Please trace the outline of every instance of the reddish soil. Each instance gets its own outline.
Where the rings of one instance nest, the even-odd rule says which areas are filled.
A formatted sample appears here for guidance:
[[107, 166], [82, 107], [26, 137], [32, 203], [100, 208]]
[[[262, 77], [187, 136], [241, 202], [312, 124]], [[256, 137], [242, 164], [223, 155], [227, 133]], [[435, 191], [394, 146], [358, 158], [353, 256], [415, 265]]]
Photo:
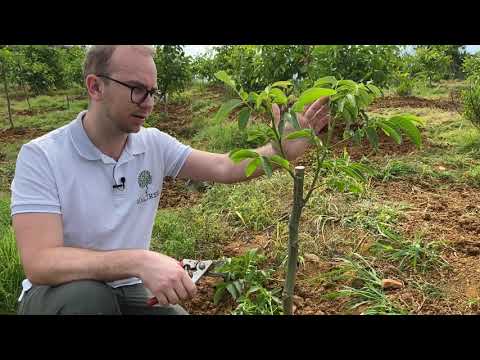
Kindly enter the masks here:
[[441, 109], [447, 111], [461, 111], [461, 104], [458, 100], [453, 97], [446, 99], [428, 99], [411, 96], [405, 97], [395, 97], [383, 97], [379, 98], [370, 106], [369, 110], [374, 110], [384, 108], [397, 108], [401, 107], [424, 108], [436, 108]]
[[170, 178], [166, 178], [164, 182], [161, 196], [159, 206], [162, 209], [167, 208], [180, 207], [193, 206], [201, 198], [203, 193], [192, 189], [188, 189], [186, 180], [178, 179], [174, 180]]
[[0, 142], [7, 143], [11, 143], [23, 139], [29, 140], [41, 136], [50, 131], [51, 130], [42, 130], [34, 128], [30, 128], [14, 127], [16, 128], [11, 128], [0, 130]]

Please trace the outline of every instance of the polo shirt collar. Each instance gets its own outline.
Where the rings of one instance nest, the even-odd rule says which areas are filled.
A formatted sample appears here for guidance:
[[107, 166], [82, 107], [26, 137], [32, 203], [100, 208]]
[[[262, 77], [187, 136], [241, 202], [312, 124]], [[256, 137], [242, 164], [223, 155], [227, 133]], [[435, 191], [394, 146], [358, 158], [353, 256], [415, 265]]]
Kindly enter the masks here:
[[[87, 111], [82, 111], [73, 122], [71, 129], [71, 135], [72, 141], [76, 149], [81, 156], [89, 160], [102, 160], [106, 157], [92, 142], [86, 133], [82, 123], [82, 120]], [[131, 155], [137, 155], [145, 152], [146, 148], [140, 133], [133, 133], [128, 135], [127, 142], [124, 151]]]

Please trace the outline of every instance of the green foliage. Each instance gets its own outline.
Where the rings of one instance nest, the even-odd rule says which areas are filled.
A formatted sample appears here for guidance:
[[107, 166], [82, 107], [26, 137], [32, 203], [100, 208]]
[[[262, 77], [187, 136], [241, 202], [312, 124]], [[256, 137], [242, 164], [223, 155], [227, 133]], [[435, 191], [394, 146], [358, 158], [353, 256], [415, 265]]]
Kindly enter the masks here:
[[[310, 79], [313, 79], [331, 75], [341, 79], [350, 79], [357, 82], [366, 82], [370, 81], [383, 87], [394, 81], [393, 75], [397, 69], [401, 67], [401, 60], [400, 55], [401, 47], [393, 45], [324, 45], [320, 46], [315, 46], [312, 52], [312, 58], [308, 72]], [[307, 86], [312, 85], [307, 80]]]
[[428, 47], [418, 46], [415, 50], [415, 55], [412, 60], [412, 69], [411, 71], [412, 75], [423, 75], [428, 79], [430, 88], [432, 86], [434, 81], [438, 81], [442, 79], [448, 78], [451, 73], [451, 69], [453, 61], [452, 57], [440, 49], [433, 47]]
[[214, 303], [218, 304], [227, 292], [235, 300], [238, 305], [233, 312], [234, 315], [252, 315], [256, 314], [267, 315], [272, 315], [281, 314], [281, 300], [275, 295], [282, 289], [275, 289], [271, 291], [266, 288], [274, 269], [264, 270], [258, 268], [266, 259], [264, 255], [259, 254], [257, 249], [253, 249], [248, 251], [242, 256], [226, 259], [224, 263], [219, 267], [215, 269], [215, 272], [222, 273], [224, 277], [224, 281], [215, 285]]
[[268, 127], [264, 124], [259, 124], [257, 123], [248, 127], [247, 129], [241, 130], [236, 123], [232, 122], [224, 124], [220, 124], [209, 122], [193, 137], [193, 142], [207, 151], [226, 153], [234, 149], [256, 147], [263, 145], [268, 141], [268, 136], [264, 135], [268, 131]]
[[198, 78], [213, 82], [218, 80], [212, 75], [221, 70], [233, 74], [233, 79], [248, 92], [253, 91], [259, 91], [268, 85], [278, 81], [291, 80], [304, 77], [307, 73], [308, 66], [311, 59], [311, 46], [301, 45], [226, 45], [217, 47], [213, 50], [213, 54], [208, 54], [194, 60], [193, 70]]
[[64, 68], [63, 55], [64, 49], [43, 45], [23, 45], [13, 48], [19, 59], [20, 66], [14, 68], [17, 73], [16, 78], [21, 79], [32, 90], [34, 94], [39, 94], [47, 92], [49, 90], [64, 88], [67, 83], [65, 76]]
[[476, 127], [480, 130], [480, 80], [478, 81], [471, 80], [468, 88], [462, 92], [463, 108], [464, 108], [463, 113], [464, 117], [472, 123]]
[[185, 258], [211, 258], [219, 256], [221, 243], [225, 240], [229, 233], [228, 229], [218, 220], [218, 215], [206, 212], [203, 207], [200, 205], [192, 208], [171, 209], [161, 210], [157, 213], [152, 233], [152, 249], [161, 252], [178, 259]]
[[396, 87], [395, 88], [395, 93], [399, 96], [410, 96], [412, 95], [415, 83], [414, 79], [411, 77], [409, 73], [405, 72], [400, 72], [398, 75], [398, 83]]
[[217, 184], [210, 189], [205, 195], [202, 200], [205, 211], [209, 214], [219, 214], [223, 220], [233, 227], [240, 230], [246, 228], [256, 231], [262, 231], [281, 217], [287, 205], [284, 201], [283, 197], [276, 197], [280, 189], [288, 189], [288, 184], [289, 178], [281, 173], [276, 173], [270, 178], [263, 178], [255, 181], [255, 186], [245, 183], [230, 185]]
[[345, 274], [352, 276], [352, 282], [360, 283], [354, 287], [352, 286], [345, 286], [340, 290], [328, 293], [325, 297], [330, 300], [346, 297], [350, 298], [347, 306], [352, 310], [363, 308], [361, 315], [402, 315], [408, 313], [393, 303], [386, 295], [382, 288], [382, 277], [366, 259], [358, 254], [354, 253], [350, 258], [337, 259], [342, 262], [339, 268]]
[[471, 55], [466, 57], [463, 63], [462, 68], [468, 80], [470, 80], [474, 82], [476, 82], [480, 81], [480, 55], [478, 54], [474, 54], [476, 55]]
[[0, 198], [0, 312], [15, 313], [17, 306], [17, 300], [21, 290], [21, 281], [25, 278], [17, 249], [13, 230], [11, 226], [10, 209], [10, 204], [9, 200]]
[[424, 272], [433, 268], [442, 268], [449, 265], [439, 254], [441, 244], [437, 242], [425, 242], [418, 236], [412, 241], [404, 239], [401, 235], [392, 230], [387, 227], [380, 227], [383, 239], [376, 242], [370, 249], [373, 253], [382, 254], [389, 260], [394, 261], [398, 264], [399, 268], [403, 270], [408, 269]]
[[66, 49], [61, 49], [65, 87], [83, 87], [84, 83], [83, 72], [83, 65], [85, 60], [86, 52], [86, 48], [83, 46], [73, 46]]
[[434, 50], [439, 53], [450, 59], [450, 67], [444, 76], [445, 79], [450, 78], [450, 79], [457, 78], [463, 78], [462, 65], [467, 55], [465, 45], [420, 45], [416, 48], [422, 48], [430, 50]]
[[191, 59], [185, 55], [182, 45], [162, 45], [157, 47], [154, 60], [157, 68], [157, 74], [158, 88], [160, 92], [160, 97], [163, 98], [168, 94], [170, 95], [178, 92], [184, 90], [187, 85], [191, 83], [192, 78]]

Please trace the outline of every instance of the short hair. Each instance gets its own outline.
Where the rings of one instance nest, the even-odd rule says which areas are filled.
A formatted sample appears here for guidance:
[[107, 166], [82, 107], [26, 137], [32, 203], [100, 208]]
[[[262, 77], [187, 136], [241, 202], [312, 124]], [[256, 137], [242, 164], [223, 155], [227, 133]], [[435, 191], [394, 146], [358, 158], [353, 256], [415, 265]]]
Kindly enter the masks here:
[[[88, 48], [86, 55], [83, 69], [83, 73], [84, 79], [90, 74], [104, 74], [108, 73], [111, 58], [114, 52], [119, 45], [93, 45]], [[155, 56], [155, 47], [152, 45], [128, 45], [153, 57]]]

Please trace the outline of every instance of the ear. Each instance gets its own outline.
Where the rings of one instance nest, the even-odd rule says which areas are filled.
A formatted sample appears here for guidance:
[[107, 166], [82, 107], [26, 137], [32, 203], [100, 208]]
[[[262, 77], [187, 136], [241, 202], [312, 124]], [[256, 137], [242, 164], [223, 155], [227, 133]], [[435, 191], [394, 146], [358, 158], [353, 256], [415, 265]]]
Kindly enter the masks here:
[[85, 80], [86, 88], [87, 86], [87, 91], [89, 95], [92, 100], [96, 100], [98, 101], [102, 99], [103, 95], [103, 88], [104, 84], [100, 80], [98, 77], [92, 74], [88, 74]]

